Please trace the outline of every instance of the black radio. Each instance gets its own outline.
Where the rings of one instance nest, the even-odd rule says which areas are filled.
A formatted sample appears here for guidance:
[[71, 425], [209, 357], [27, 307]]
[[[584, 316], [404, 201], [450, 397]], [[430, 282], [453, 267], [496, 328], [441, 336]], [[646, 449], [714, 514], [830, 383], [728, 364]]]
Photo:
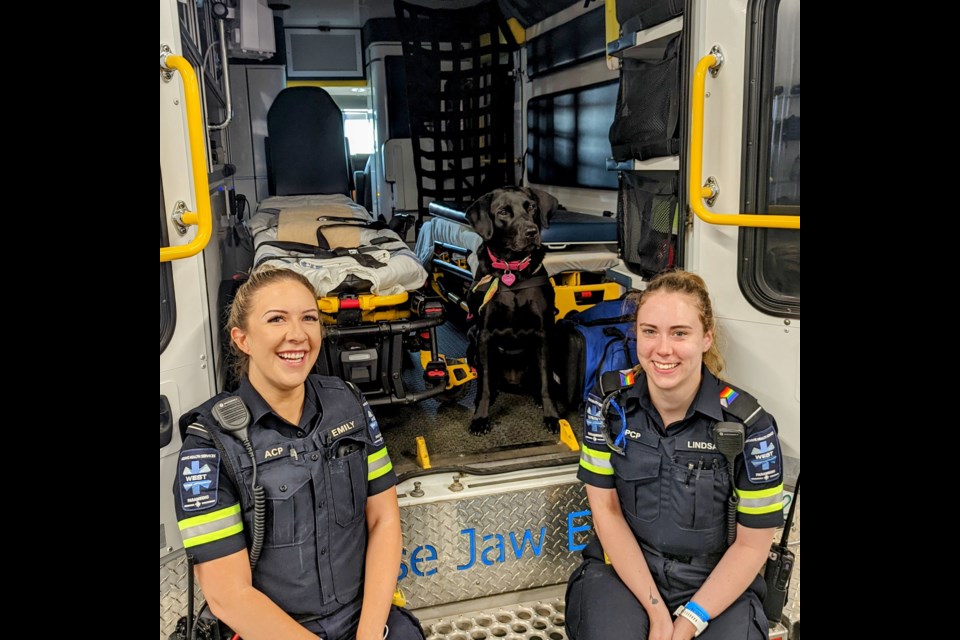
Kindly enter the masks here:
[[772, 545], [764, 573], [767, 591], [763, 602], [764, 610], [770, 624], [780, 623], [788, 591], [795, 559], [795, 555], [787, 546], [789, 536], [799, 495], [799, 474], [798, 476], [793, 497], [780, 542]]

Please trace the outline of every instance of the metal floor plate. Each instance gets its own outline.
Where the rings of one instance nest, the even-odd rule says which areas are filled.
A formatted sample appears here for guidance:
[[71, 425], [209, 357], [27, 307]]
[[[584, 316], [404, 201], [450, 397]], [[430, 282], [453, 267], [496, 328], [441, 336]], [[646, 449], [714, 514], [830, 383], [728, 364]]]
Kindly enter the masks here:
[[[425, 436], [430, 454], [466, 454], [486, 452], [493, 448], [557, 442], [557, 436], [549, 433], [542, 424], [542, 411], [531, 397], [501, 391], [491, 408], [490, 417], [493, 430], [482, 436], [473, 436], [468, 429], [474, 410], [476, 382], [468, 382], [463, 396], [455, 399], [442, 396], [428, 399], [412, 405], [383, 405], [375, 407], [374, 411], [393, 457], [416, 458], [416, 436]], [[450, 321], [437, 329], [439, 352], [451, 357], [463, 357], [466, 352], [467, 339], [462, 329]], [[413, 362], [419, 354], [406, 354], [412, 364], [404, 369], [403, 380], [410, 389], [422, 389], [424, 385], [419, 361]], [[570, 422], [575, 433], [580, 434], [581, 424], [578, 414], [574, 411], [560, 414]]]
[[428, 640], [567, 640], [564, 625], [564, 602], [562, 596], [495, 608], [471, 612], [460, 615], [421, 621]]
[[[186, 614], [187, 606], [187, 595], [186, 591], [187, 581], [187, 566], [186, 555], [181, 551], [168, 558], [166, 563], [160, 565], [160, 639], [164, 640], [175, 631], [177, 622], [180, 618]], [[196, 582], [194, 586], [196, 602], [202, 601], [199, 586]]]

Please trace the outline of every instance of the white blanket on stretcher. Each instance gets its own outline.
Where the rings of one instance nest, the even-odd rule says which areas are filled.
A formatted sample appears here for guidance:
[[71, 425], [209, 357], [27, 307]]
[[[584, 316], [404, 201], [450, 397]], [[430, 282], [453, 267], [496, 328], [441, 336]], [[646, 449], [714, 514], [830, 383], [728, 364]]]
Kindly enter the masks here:
[[255, 250], [254, 265], [269, 264], [294, 270], [306, 276], [317, 290], [318, 295], [326, 296], [350, 275], [369, 281], [371, 285], [370, 292], [376, 295], [391, 295], [418, 289], [426, 282], [427, 274], [416, 256], [395, 232], [388, 229], [360, 229], [360, 246], [367, 249], [362, 254], [384, 264], [379, 267], [365, 266], [350, 256], [339, 256], [320, 259], [264, 244], [265, 242], [277, 240], [279, 213], [285, 209], [299, 209], [316, 206], [321, 216], [324, 206], [332, 205], [341, 213], [345, 206], [351, 209], [350, 219], [373, 220], [364, 208], [343, 195], [307, 195], [303, 196], [275, 196], [262, 201], [257, 212], [247, 223], [254, 240]]

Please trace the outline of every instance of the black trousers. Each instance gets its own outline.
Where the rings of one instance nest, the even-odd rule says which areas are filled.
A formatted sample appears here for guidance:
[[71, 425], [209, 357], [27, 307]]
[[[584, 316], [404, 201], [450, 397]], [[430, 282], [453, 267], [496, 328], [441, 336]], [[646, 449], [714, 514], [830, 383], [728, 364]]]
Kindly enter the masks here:
[[[336, 612], [326, 617], [303, 623], [304, 627], [315, 633], [324, 640], [351, 640], [355, 637], [359, 622], [362, 600], [359, 596], [353, 603], [346, 605]], [[389, 632], [387, 640], [425, 640], [419, 621], [405, 609], [392, 606], [388, 616], [387, 625]]]
[[[612, 566], [604, 563], [602, 547], [595, 538], [583, 552], [584, 562], [574, 572], [569, 581], [566, 596], [566, 629], [569, 640], [608, 640], [612, 638], [627, 640], [647, 640], [650, 626], [646, 611], [633, 594], [619, 578]], [[720, 615], [712, 619], [698, 640], [728, 640], [732, 639], [767, 640], [768, 628], [761, 601], [766, 586], [762, 578], [758, 575], [747, 591]], [[713, 566], [682, 562], [665, 558], [643, 550], [644, 556], [662, 597], [671, 613], [679, 606], [690, 600], [712, 571]]]

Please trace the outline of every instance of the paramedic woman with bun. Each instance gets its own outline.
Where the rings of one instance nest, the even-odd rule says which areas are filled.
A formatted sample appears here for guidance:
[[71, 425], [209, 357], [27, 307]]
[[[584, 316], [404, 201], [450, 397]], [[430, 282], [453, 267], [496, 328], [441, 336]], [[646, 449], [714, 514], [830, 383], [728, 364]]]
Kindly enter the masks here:
[[[639, 367], [620, 376], [622, 391], [604, 408], [602, 398], [592, 393], [588, 400], [579, 476], [584, 481], [597, 535], [583, 551], [584, 561], [571, 577], [567, 593], [566, 626], [571, 640], [622, 638], [661, 640], [767, 638], [767, 623], [761, 603], [765, 583], [758, 574], [770, 549], [774, 528], [782, 524], [782, 465], [775, 421], [749, 394], [717, 378], [723, 364], [715, 344], [715, 319], [704, 280], [691, 273], [677, 271], [656, 276], [640, 295], [635, 319]], [[734, 542], [728, 545], [727, 504], [732, 491], [727, 461], [717, 448], [713, 427], [720, 421], [745, 424], [742, 453], [735, 458], [734, 482], [738, 501]], [[741, 440], [734, 436], [734, 449], [739, 449]]]
[[213, 614], [246, 640], [307, 638], [381, 640], [388, 631], [390, 640], [421, 640], [420, 624], [410, 614], [391, 605], [401, 554], [401, 534], [395, 475], [373, 412], [357, 391], [340, 379], [311, 374], [321, 348], [322, 332], [314, 289], [304, 277], [290, 270], [257, 271], [238, 289], [227, 326], [243, 375], [236, 394], [221, 394], [180, 418], [186, 432], [174, 488], [178, 522], [186, 551], [195, 557], [197, 578]]

